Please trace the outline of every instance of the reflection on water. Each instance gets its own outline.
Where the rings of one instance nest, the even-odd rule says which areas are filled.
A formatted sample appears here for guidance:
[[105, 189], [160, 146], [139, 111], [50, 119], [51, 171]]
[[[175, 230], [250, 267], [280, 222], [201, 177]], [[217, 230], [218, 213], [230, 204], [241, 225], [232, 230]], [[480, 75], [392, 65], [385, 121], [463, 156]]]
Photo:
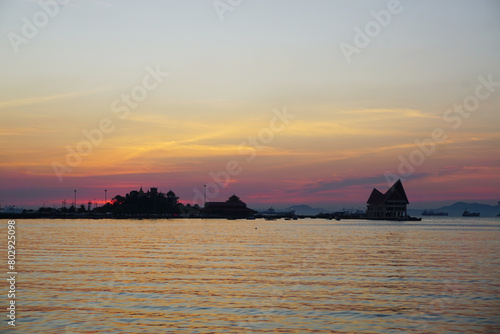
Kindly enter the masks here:
[[[469, 220], [442, 218], [416, 223], [308, 220], [301, 221], [153, 220], [72, 220], [18, 220], [18, 322], [15, 330], [24, 333], [162, 333], [169, 332], [192, 333], [306, 333], [359, 332], [382, 333], [442, 333], [446, 332], [489, 333], [500, 331], [500, 219]], [[6, 236], [6, 223], [1, 232]]]

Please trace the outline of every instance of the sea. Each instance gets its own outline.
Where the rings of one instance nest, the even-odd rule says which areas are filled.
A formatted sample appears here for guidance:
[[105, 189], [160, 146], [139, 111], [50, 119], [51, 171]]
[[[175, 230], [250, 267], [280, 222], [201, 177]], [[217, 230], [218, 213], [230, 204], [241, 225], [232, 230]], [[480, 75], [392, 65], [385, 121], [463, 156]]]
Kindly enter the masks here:
[[[0, 301], [3, 311], [0, 333], [307, 333], [500, 333], [500, 218], [427, 217], [421, 222], [304, 219], [300, 220], [219, 220], [215, 219], [99, 220], [16, 220], [16, 256], [15, 327], [8, 324], [8, 283], [4, 280]], [[7, 219], [0, 227], [2, 250], [7, 264]]]

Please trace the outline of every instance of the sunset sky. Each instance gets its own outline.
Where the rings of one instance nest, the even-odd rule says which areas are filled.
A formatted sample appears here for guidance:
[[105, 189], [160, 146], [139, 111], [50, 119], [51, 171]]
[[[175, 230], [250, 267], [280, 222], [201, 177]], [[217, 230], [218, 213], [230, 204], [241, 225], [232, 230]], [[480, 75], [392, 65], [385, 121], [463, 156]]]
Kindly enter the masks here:
[[[70, 203], [76, 188], [79, 204], [90, 201], [104, 202], [104, 189], [108, 189], [108, 199], [134, 189], [156, 187], [163, 192], [173, 190], [185, 204], [195, 202], [207, 183], [209, 201], [223, 201], [234, 193], [251, 206], [260, 207], [299, 204], [337, 208], [347, 206], [363, 207], [374, 186], [385, 192], [393, 179], [401, 176], [412, 208], [435, 207], [461, 200], [495, 204], [500, 198], [500, 2], [496, 0], [389, 1], [291, 0], [184, 0], [70, 0], [50, 1], [0, 0], [0, 198], [2, 206], [38, 207], [44, 204], [59, 207], [64, 199]], [[93, 134], [93, 144], [84, 133]]]

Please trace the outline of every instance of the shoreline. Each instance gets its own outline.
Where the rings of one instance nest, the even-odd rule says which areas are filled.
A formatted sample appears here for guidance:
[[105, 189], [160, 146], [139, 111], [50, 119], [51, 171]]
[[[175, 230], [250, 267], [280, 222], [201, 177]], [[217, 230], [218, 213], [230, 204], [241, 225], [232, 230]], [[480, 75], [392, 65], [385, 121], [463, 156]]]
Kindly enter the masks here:
[[[66, 213], [62, 214], [34, 213], [0, 213], [0, 219], [65, 219], [69, 220], [88, 219], [96, 220], [107, 219], [136, 219], [140, 220], [145, 219], [217, 219], [240, 220], [264, 219], [268, 221], [272, 221], [281, 219], [292, 220], [288, 215], [278, 215], [270, 217], [263, 215], [258, 215], [251, 217], [212, 216], [194, 215], [184, 214], [186, 215], [162, 214], [111, 214], [89, 213]], [[294, 220], [301, 219], [314, 219], [337, 220], [368, 220], [375, 221], [379, 220], [390, 221], [420, 221], [423, 219], [419, 217], [406, 217], [405, 219], [375, 218], [367, 218], [361, 215], [339, 216], [324, 214], [320, 214], [316, 215], [297, 215]]]

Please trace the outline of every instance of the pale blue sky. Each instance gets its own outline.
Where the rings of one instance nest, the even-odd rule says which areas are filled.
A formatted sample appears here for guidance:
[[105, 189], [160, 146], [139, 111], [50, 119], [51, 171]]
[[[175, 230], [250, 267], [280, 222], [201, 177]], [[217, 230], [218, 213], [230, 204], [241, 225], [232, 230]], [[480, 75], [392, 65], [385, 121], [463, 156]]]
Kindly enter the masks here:
[[[220, 21], [210, 1], [157, 1], [73, 0], [26, 45], [21, 45], [19, 54], [14, 54], [7, 38], [1, 40], [4, 86], [10, 87], [9, 92], [18, 94], [21, 87], [43, 93], [48, 87], [40, 87], [40, 81], [51, 79], [51, 89], [59, 91], [82, 90], [111, 85], [120, 89], [148, 64], [159, 63], [168, 68], [177, 84], [170, 88], [171, 92], [184, 97], [221, 98], [306, 99], [350, 102], [352, 98], [372, 100], [405, 97], [410, 104], [421, 103], [422, 95], [439, 100], [453, 97], [453, 91], [479, 74], [497, 72], [500, 59], [500, 3], [496, 1], [400, 1], [403, 9], [369, 46], [353, 57], [353, 63], [347, 64], [339, 48], [341, 41], [352, 43], [355, 26], [362, 27], [372, 19], [369, 11], [386, 9], [388, 1], [244, 1], [231, 12], [226, 12], [224, 22]], [[5, 36], [8, 31], [19, 32], [24, 16], [29, 18], [41, 8], [33, 1], [3, 1], [0, 16], [0, 34]], [[352, 88], [363, 90], [357, 94]]]

